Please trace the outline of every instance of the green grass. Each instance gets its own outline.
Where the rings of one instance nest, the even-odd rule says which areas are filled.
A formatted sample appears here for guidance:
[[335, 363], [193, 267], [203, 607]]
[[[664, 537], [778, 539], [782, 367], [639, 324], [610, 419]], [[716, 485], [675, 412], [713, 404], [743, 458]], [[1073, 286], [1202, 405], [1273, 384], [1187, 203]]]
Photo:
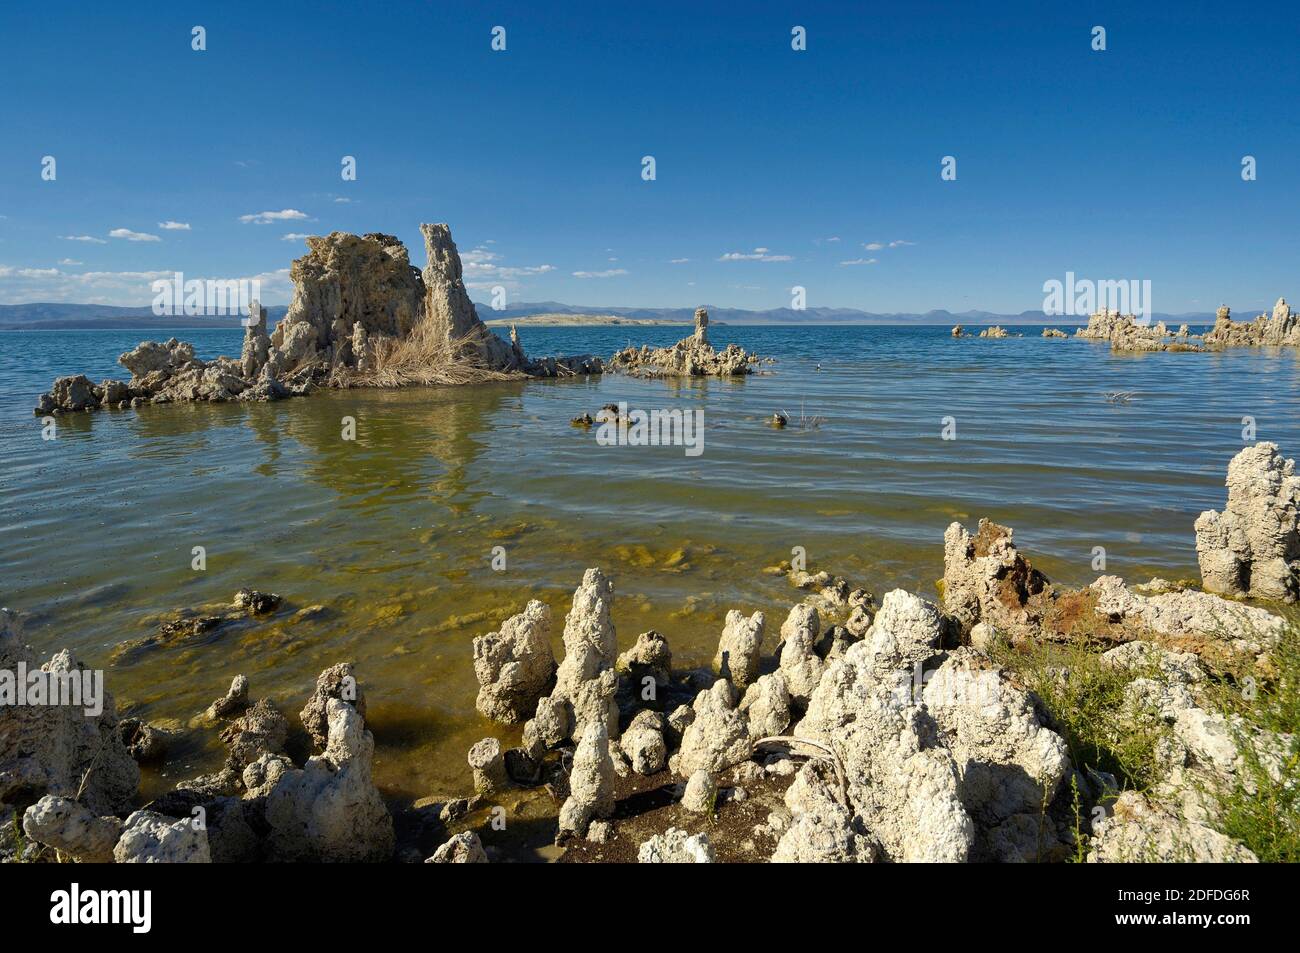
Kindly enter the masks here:
[[[1293, 614], [1279, 644], [1271, 653], [1271, 665], [1267, 671], [1255, 666], [1233, 674], [1213, 686], [1209, 701], [1227, 716], [1239, 715], [1244, 724], [1238, 733], [1238, 746], [1244, 757], [1235, 787], [1220, 796], [1219, 830], [1248, 846], [1264, 862], [1300, 862], [1300, 621]], [[1249, 739], [1263, 731], [1274, 737], [1290, 734], [1289, 742], [1282, 737], [1272, 752], [1261, 753]]]
[[[1239, 716], [1238, 746], [1244, 757], [1233, 788], [1212, 792], [1219, 808], [1213, 827], [1245, 845], [1263, 862], [1300, 862], [1300, 616], [1293, 615], [1265, 667], [1251, 661], [1234, 671], [1212, 671], [1199, 705], [1230, 717]], [[1158, 717], [1135, 717], [1122, 706], [1125, 686], [1137, 677], [1162, 678], [1153, 659], [1149, 669], [1116, 669], [1100, 663], [1102, 648], [1082, 636], [1070, 642], [1011, 645], [999, 637], [988, 653], [1040, 699], [1054, 727], [1066, 741], [1074, 764], [1086, 774], [1089, 767], [1115, 775], [1121, 789], [1147, 790], [1163, 779], [1165, 768], [1157, 754], [1161, 740], [1171, 731]], [[1280, 738], [1272, 754], [1260, 752], [1251, 738]], [[1088, 807], [1075, 788], [1073, 798], [1076, 818]]]
[[1067, 743], [1072, 761], [1086, 776], [1088, 767], [1114, 775], [1123, 789], [1145, 790], [1159, 780], [1160, 768], [1156, 755], [1157, 745], [1169, 730], [1158, 718], [1136, 719], [1122, 712], [1125, 686], [1136, 677], [1156, 677], [1155, 662], [1150, 672], [1102, 665], [1099, 649], [1082, 640], [1068, 643], [1044, 643], [1014, 647], [999, 639], [990, 652], [996, 662], [1017, 676], [1023, 685], [1038, 696], [1057, 730]]

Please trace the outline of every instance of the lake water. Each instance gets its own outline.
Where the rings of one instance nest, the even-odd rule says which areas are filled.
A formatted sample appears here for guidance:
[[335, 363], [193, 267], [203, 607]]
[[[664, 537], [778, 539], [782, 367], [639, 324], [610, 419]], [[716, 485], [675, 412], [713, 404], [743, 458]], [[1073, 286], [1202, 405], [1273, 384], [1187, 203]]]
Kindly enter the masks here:
[[[105, 667], [119, 706], [153, 719], [189, 720], [224, 690], [235, 673], [250, 675], [253, 697], [269, 696], [294, 717], [323, 666], [356, 660], [377, 742], [376, 778], [393, 801], [468, 789], [465, 750], [484, 734], [518, 737], [477, 717], [470, 641], [536, 596], [555, 609], [556, 650], [569, 597], [588, 565], [613, 575], [620, 647], [651, 627], [664, 632], [682, 666], [709, 661], [728, 608], [769, 611], [769, 652], [796, 590], [761, 571], [804, 546], [810, 562], [881, 594], [899, 585], [934, 599], [946, 524], [987, 516], [1015, 527], [1019, 546], [1054, 579], [1078, 585], [1092, 581], [1092, 547], [1105, 546], [1109, 571], [1131, 579], [1197, 576], [1192, 524], [1199, 511], [1223, 505], [1225, 464], [1243, 444], [1242, 416], [1290, 455], [1300, 451], [1300, 356], [1294, 351], [1113, 355], [1105, 343], [1038, 337], [953, 340], [945, 327], [712, 327], [711, 337], [778, 358], [772, 374], [735, 380], [641, 381], [619, 376], [432, 389], [334, 392], [267, 405], [161, 406], [63, 417], [51, 442], [30, 409], [57, 374], [126, 377], [115, 357], [139, 342], [140, 331], [0, 332], [0, 602], [26, 614], [25, 635], [42, 653], [69, 646], [86, 664]], [[329, 611], [318, 619], [235, 628], [196, 646], [152, 649], [112, 665], [112, 648], [155, 631], [160, 613], [228, 600], [243, 585], [279, 592], [293, 609], [320, 603]], [[624, 399], [632, 409], [702, 409], [705, 452], [692, 458], [679, 447], [602, 447], [569, 419]], [[684, 328], [523, 329], [529, 353], [609, 353], [629, 343], [665, 344], [684, 336]], [[152, 789], [218, 766], [223, 751], [211, 732], [187, 743]], [[206, 358], [239, 352], [241, 330], [176, 332]], [[826, 418], [820, 428], [774, 430], [765, 422], [775, 410]], [[194, 546], [206, 548], [207, 570], [190, 569]], [[356, 418], [357, 440], [342, 440], [342, 418]], [[941, 440], [944, 417], [955, 417], [957, 440]], [[1135, 391], [1129, 404], [1108, 403], [1103, 394]], [[496, 546], [506, 550], [506, 571], [490, 567]]]

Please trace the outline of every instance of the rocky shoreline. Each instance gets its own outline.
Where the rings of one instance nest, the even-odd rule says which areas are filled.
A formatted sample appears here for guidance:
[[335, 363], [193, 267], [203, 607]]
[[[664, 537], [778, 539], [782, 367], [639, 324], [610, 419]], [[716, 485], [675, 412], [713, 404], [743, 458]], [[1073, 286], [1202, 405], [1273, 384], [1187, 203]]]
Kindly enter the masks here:
[[[1158, 580], [1137, 587], [1105, 574], [1083, 590], [1055, 586], [1018, 551], [1011, 530], [982, 519], [974, 533], [953, 522], [944, 535], [944, 572], [936, 602], [896, 588], [879, 600], [829, 573], [775, 566], [802, 595], [774, 633], [764, 612], [728, 612], [710, 669], [675, 668], [668, 636], [649, 630], [621, 652], [613, 621], [614, 581], [598, 568], [587, 569], [567, 611], [556, 659], [551, 608], [535, 600], [465, 651], [480, 688], [475, 704], [486, 725], [522, 726], [522, 741], [512, 748], [490, 732], [466, 754], [474, 790], [391, 810], [371, 777], [375, 741], [365, 726], [368, 699], [355, 666], [345, 660], [323, 671], [295, 722], [240, 676], [184, 731], [221, 734], [225, 765], [140, 806], [138, 763], [166, 761], [173, 729], [119, 717], [110, 695], [97, 715], [57, 704], [0, 708], [0, 814], [21, 816], [21, 838], [0, 841], [4, 859], [137, 862], [384, 861], [475, 862], [521, 859], [548, 843], [568, 862], [1254, 861], [1258, 855], [1225, 831], [1225, 802], [1245, 786], [1294, 785], [1295, 729], [1263, 728], [1218, 704], [1217, 692], [1248, 677], [1274, 693], [1292, 656], [1294, 627], [1273, 609], [1300, 597], [1300, 477], [1272, 443], [1241, 450], [1228, 467], [1227, 504], [1195, 521], [1202, 586]], [[1086, 694], [1108, 684], [1114, 699], [1092, 716], [1150, 743], [1137, 770], [1121, 757], [1114, 772], [1090, 753], [1058, 696], [1081, 679]], [[220, 625], [251, 624], [283, 607], [279, 595], [248, 589], [224, 609], [186, 615], [160, 627], [159, 639], [194, 638]], [[69, 677], [85, 669], [65, 650], [43, 662], [19, 638], [19, 620], [6, 609], [0, 615], [0, 671], [28, 670]], [[1079, 653], [1068, 663], [1032, 667], [1024, 661], [1055, 647]], [[513, 814], [541, 804], [521, 831]], [[295, 737], [312, 754], [300, 761], [290, 755]]]

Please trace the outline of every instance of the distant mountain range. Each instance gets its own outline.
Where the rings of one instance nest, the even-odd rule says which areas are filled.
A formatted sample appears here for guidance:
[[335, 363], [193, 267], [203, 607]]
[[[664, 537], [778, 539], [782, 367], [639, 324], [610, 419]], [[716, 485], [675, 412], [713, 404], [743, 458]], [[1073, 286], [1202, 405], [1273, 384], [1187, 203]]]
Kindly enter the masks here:
[[[159, 317], [147, 306], [131, 308], [91, 304], [45, 303], [0, 305], [0, 330], [139, 329], [226, 328], [240, 327], [240, 319], [236, 317]], [[267, 306], [268, 322], [274, 324], [287, 313], [287, 306]]]
[[[1026, 311], [1016, 314], [1006, 314], [975, 310], [956, 313], [945, 310], [933, 310], [922, 313], [877, 313], [848, 308], [809, 308], [802, 310], [784, 308], [756, 311], [705, 305], [712, 322], [737, 325], [778, 324], [840, 325], [844, 324], [967, 325], [1052, 325], [1085, 326], [1087, 317], [1047, 315], [1040, 311]], [[693, 324], [695, 308], [581, 307], [549, 301], [517, 304], [497, 311], [488, 305], [476, 303], [480, 316], [491, 323], [505, 323], [512, 318], [524, 318], [537, 315], [599, 315], [628, 319], [651, 320], [661, 323]], [[1168, 324], [1213, 324], [1216, 313], [1210, 311], [1179, 314], [1155, 313], [1151, 321], [1164, 321]], [[1239, 316], [1258, 314], [1272, 309], [1242, 310]]]
[[[863, 324], [944, 325], [1086, 325], [1086, 318], [1048, 316], [1039, 311], [1003, 314], [979, 310], [956, 312], [934, 310], [921, 313], [879, 313], [847, 308], [772, 309], [759, 311], [706, 306], [712, 322], [733, 325], [816, 324], [839, 325]], [[0, 305], [0, 330], [227, 328], [239, 326], [239, 318], [157, 317], [148, 306], [133, 308], [89, 304], [33, 303]], [[693, 324], [695, 308], [580, 307], [549, 301], [521, 303], [498, 311], [484, 303], [475, 303], [482, 319], [496, 323], [536, 316], [594, 315], [612, 319], [670, 324]], [[1209, 311], [1178, 314], [1156, 313], [1152, 319], [1176, 326], [1180, 324], [1212, 324], [1216, 315]], [[286, 314], [287, 306], [267, 306], [269, 324], [274, 324]], [[1238, 318], [1250, 317], [1270, 310], [1262, 307], [1237, 310]], [[595, 319], [577, 323], [602, 323]]]

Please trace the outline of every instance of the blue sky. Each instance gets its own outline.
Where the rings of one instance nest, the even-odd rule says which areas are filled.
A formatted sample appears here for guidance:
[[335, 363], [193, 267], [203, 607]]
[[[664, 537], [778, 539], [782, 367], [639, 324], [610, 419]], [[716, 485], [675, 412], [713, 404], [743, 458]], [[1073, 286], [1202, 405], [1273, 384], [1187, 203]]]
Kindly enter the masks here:
[[[807, 304], [885, 312], [977, 308], [1010, 313], [1039, 307], [1049, 278], [1151, 279], [1156, 311], [1179, 312], [1300, 299], [1300, 15], [1290, 3], [743, 4], [653, 3], [75, 3], [7, 1], [0, 9], [0, 303], [45, 300], [148, 304], [153, 273], [222, 278], [262, 275], [268, 302], [287, 301], [287, 264], [306, 249], [293, 235], [338, 230], [395, 232], [421, 266], [420, 221], [450, 222], [478, 301], [503, 284], [511, 301], [558, 300], [580, 305], [786, 307], [794, 284], [807, 288]], [[340, 179], [342, 156], [357, 157], [357, 181]], [[791, 50], [792, 26], [807, 28], [807, 51]], [[206, 27], [207, 51], [191, 50], [192, 26]], [[957, 180], [940, 180], [944, 155], [957, 158]], [[1258, 180], [1241, 180], [1244, 155], [1257, 158]], [[1106, 27], [1107, 51], [1091, 50], [1093, 26]], [[44, 155], [56, 157], [57, 180], [40, 179]], [[506, 27], [506, 52], [490, 49], [495, 25]], [[241, 218], [288, 211], [302, 214], [258, 224]], [[655, 156], [657, 179], [642, 180], [642, 156]]]

